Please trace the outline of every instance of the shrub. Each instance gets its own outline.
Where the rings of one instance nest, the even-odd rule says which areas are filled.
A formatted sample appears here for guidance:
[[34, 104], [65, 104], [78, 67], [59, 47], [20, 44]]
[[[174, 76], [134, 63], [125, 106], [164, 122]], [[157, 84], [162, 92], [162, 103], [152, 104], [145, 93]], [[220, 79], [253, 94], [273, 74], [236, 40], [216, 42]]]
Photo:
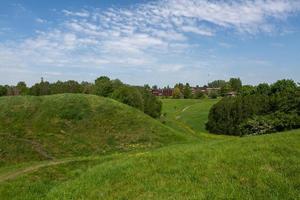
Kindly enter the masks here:
[[107, 77], [103, 76], [98, 78], [95, 80], [95, 94], [101, 96], [106, 97], [110, 96], [113, 92], [113, 85], [112, 81]]
[[300, 103], [300, 94], [299, 89], [293, 81], [289, 80], [279, 80], [270, 87], [266, 84], [260, 84], [255, 91], [251, 89], [251, 93], [240, 90], [241, 94], [245, 94], [234, 97], [228, 97], [224, 98], [212, 107], [209, 114], [209, 119], [206, 128], [211, 132], [220, 134], [237, 135], [258, 134], [262, 134], [298, 128], [300, 127], [300, 119], [299, 115]]
[[138, 89], [137, 88], [124, 85], [114, 91], [112, 95], [112, 98], [123, 103], [136, 108], [142, 111], [144, 111], [144, 104], [142, 95]]
[[156, 118], [160, 117], [162, 108], [162, 102], [147, 89], [145, 88], [141, 88], [140, 91], [142, 93], [143, 99], [144, 109], [144, 113], [148, 114], [149, 115], [154, 118]]
[[288, 114], [280, 112], [278, 112], [273, 114], [262, 116], [256, 116], [248, 120], [241, 124], [240, 129], [241, 136], [242, 135], [247, 135], [251, 134], [258, 135], [281, 131], [293, 129], [300, 128], [300, 117], [296, 113]]

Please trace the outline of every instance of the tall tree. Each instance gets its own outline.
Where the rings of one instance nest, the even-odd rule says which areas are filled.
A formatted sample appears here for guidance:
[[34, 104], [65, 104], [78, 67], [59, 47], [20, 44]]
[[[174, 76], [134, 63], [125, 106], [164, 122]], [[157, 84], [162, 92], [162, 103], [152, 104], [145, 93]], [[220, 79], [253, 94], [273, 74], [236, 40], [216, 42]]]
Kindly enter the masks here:
[[176, 86], [173, 90], [173, 97], [174, 99], [178, 99], [182, 98], [183, 95], [182, 94], [179, 88], [177, 87]]
[[16, 87], [18, 90], [20, 95], [27, 95], [29, 91], [28, 92], [29, 88], [28, 90], [26, 83], [23, 81], [20, 82], [19, 81]]
[[293, 92], [297, 89], [297, 85], [296, 84], [293, 80], [283, 79], [284, 80], [280, 80], [271, 85], [271, 91], [274, 93], [289, 92]]
[[242, 86], [242, 80], [241, 82], [240, 78], [231, 78], [229, 81], [229, 83], [231, 87], [232, 90], [238, 92]]
[[0, 96], [4, 96], [7, 95], [7, 88], [4, 86], [0, 85]]
[[183, 95], [185, 99], [187, 99], [191, 98], [192, 94], [192, 91], [190, 86], [187, 82], [183, 88]]
[[269, 95], [271, 93], [271, 89], [269, 85], [270, 84], [264, 83], [259, 84], [256, 88], [256, 92], [259, 94], [265, 95]]
[[98, 94], [96, 95], [107, 97], [111, 95], [113, 91], [113, 85], [109, 78], [105, 76], [102, 76], [98, 78], [95, 81], [95, 94]]
[[214, 81], [213, 81], [209, 83], [208, 82], [208, 87], [213, 88], [220, 88], [225, 86], [226, 85], [226, 81], [224, 80], [216, 80]]

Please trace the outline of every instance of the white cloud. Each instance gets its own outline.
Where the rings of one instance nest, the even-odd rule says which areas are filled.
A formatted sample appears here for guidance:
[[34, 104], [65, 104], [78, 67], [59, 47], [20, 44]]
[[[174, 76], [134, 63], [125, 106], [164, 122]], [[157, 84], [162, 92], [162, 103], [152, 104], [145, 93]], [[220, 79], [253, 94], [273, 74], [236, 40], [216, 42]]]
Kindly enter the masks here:
[[47, 22], [47, 21], [41, 18], [37, 18], [36, 21], [37, 23], [41, 23], [42, 24]]
[[82, 17], [89, 17], [89, 12], [85, 10], [79, 11], [80, 12], [75, 12], [64, 9], [64, 10], [61, 11], [67, 16], [71, 16]]
[[199, 27], [191, 26], [183, 26], [182, 29], [184, 32], [189, 32], [205, 36], [212, 36], [215, 34], [212, 31], [198, 28]]
[[[202, 0], [160, 0], [137, 5], [129, 8], [110, 8], [106, 10], [94, 9], [88, 9], [76, 11], [70, 10], [62, 10], [64, 16], [61, 23], [51, 30], [44, 32], [37, 32], [37, 36], [16, 42], [0, 43], [0, 69], [12, 66], [23, 69], [45, 67], [60, 67], [64, 68], [69, 67], [102, 69], [106, 67], [113, 70], [115, 66], [122, 67], [122, 66], [135, 68], [139, 67], [149, 71], [176, 72], [183, 70], [191, 63], [176, 58], [186, 58], [189, 50], [197, 48], [190, 37], [190, 32], [200, 37], [216, 37], [222, 31], [229, 31], [252, 35], [262, 33], [268, 34], [280, 30], [277, 23], [275, 28], [274, 23], [285, 19], [300, 10], [300, 1], [294, 0], [234, 0], [228, 1], [222, 0], [218, 1]], [[230, 44], [218, 43], [222, 47], [231, 48]], [[46, 23], [43, 19], [37, 18], [35, 22]]]

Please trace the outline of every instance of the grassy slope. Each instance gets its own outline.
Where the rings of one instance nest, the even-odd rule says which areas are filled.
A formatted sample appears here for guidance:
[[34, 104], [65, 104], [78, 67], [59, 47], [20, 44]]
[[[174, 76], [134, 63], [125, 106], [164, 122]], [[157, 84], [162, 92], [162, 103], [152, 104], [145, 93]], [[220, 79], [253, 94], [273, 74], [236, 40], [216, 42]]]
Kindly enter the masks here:
[[293, 132], [269, 135], [259, 137], [237, 138], [221, 142], [211, 143], [207, 145], [179, 145], [162, 149], [149, 153], [132, 156], [125, 156], [119, 160], [114, 160], [95, 167], [77, 179], [73, 180], [54, 188], [46, 195], [50, 199], [169, 199], [295, 199], [299, 198], [300, 190], [299, 158], [300, 154], [300, 131], [293, 131]]
[[174, 131], [135, 109], [110, 99], [89, 95], [63, 94], [65, 95], [58, 95], [39, 97], [0, 97], [0, 166], [17, 163], [32, 161], [79, 156], [89, 156], [93, 154], [102, 154], [109, 151], [125, 151], [135, 149], [141, 149], [160, 146], [176, 142], [181, 142], [186, 140], [185, 135]]
[[210, 109], [212, 105], [220, 101], [216, 99], [188, 100], [183, 100], [163, 99], [163, 113], [167, 113], [163, 120], [167, 126], [171, 127], [176, 130], [183, 132], [188, 133], [198, 138], [200, 142], [205, 142], [211, 139], [215, 140], [216, 139], [226, 139], [230, 137], [207, 134], [206, 135], [207, 131], [205, 129], [205, 124], [207, 121], [208, 114]]
[[[198, 135], [198, 140], [189, 143], [173, 145], [155, 150], [134, 153], [126, 153], [102, 157], [95, 159], [44, 168], [37, 171], [0, 184], [0, 199], [89, 199], [221, 199], [299, 199], [300, 177], [299, 165], [300, 149], [300, 130], [276, 134], [253, 137], [237, 138], [238, 137], [217, 136], [201, 133], [209, 106], [214, 103], [209, 100], [184, 102], [180, 100], [164, 100], [164, 112], [168, 112], [166, 118], [167, 124], [178, 130], [184, 130], [188, 134]], [[181, 118], [173, 118], [178, 114], [177, 110], [180, 112]], [[180, 105], [180, 109], [173, 109], [175, 105]], [[185, 108], [191, 105], [187, 110], [181, 112]], [[201, 113], [202, 118], [196, 114]]]

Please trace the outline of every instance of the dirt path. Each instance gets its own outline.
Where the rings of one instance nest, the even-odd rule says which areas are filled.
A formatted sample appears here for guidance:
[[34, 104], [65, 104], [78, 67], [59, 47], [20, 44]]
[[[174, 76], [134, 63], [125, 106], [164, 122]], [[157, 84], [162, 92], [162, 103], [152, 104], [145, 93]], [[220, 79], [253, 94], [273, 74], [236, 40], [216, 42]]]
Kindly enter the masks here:
[[45, 167], [53, 166], [67, 163], [71, 162], [80, 161], [93, 160], [98, 159], [95, 157], [91, 157], [87, 158], [79, 158], [60, 160], [50, 161], [48, 162], [38, 163], [28, 167], [26, 167], [2, 174], [0, 176], [0, 183], [4, 182], [5, 181], [17, 178], [19, 176], [33, 172]]
[[185, 129], [186, 130], [192, 135], [197, 137], [197, 134], [192, 128], [182, 121], [180, 121], [181, 118], [180, 113], [182, 113], [189, 109], [191, 106], [196, 105], [194, 104], [192, 105], [190, 105], [185, 107], [180, 111], [178, 111], [176, 117], [174, 119], [178, 125]]
[[180, 112], [184, 112], [191, 107], [191, 105], [186, 107]]
[[50, 162], [41, 164], [37, 164], [32, 166], [26, 167], [28, 168], [19, 169], [15, 171], [0, 175], [0, 183], [8, 180], [13, 179], [19, 176], [27, 173], [32, 172], [44, 167], [56, 165], [69, 162], [71, 161], [52, 161]]

